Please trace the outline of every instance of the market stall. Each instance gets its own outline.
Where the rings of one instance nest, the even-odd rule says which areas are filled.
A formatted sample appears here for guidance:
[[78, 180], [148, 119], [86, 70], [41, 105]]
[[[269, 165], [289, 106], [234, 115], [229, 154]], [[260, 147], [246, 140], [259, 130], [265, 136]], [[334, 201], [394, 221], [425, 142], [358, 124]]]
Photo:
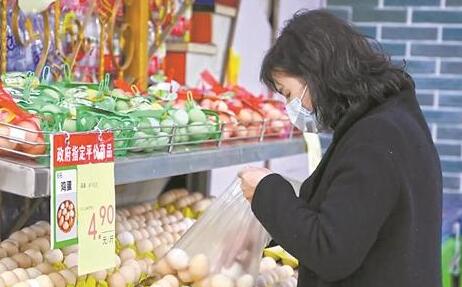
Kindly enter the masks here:
[[[0, 73], [0, 228], [0, 286], [174, 286], [196, 284], [192, 286], [295, 286], [297, 261], [280, 248], [269, 249], [259, 256], [255, 274], [246, 273], [238, 259], [231, 269], [216, 271], [216, 258], [202, 254], [189, 254], [179, 248], [169, 251], [211, 204], [208, 170], [304, 153], [307, 147], [300, 134], [290, 125], [282, 104], [268, 95], [258, 95], [238, 85], [239, 58], [231, 49], [240, 1], [134, 1], [112, 0], [90, 1], [20, 1], [1, 0]], [[105, 253], [108, 249], [117, 258], [106, 264], [94, 252]], [[84, 200], [97, 211], [87, 219], [82, 208]], [[89, 196], [74, 195], [90, 187], [95, 193]], [[186, 181], [178, 188], [170, 188], [179, 178]], [[101, 250], [96, 243], [97, 228], [108, 228], [98, 234]], [[90, 224], [84, 238], [79, 227]]]

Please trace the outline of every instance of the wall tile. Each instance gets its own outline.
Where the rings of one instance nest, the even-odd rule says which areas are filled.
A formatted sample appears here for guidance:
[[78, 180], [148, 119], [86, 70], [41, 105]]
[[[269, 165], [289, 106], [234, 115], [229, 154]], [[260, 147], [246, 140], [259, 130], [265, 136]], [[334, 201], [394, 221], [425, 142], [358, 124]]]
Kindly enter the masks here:
[[382, 27], [382, 39], [397, 39], [404, 40], [402, 39], [409, 40], [437, 40], [437, 28], [409, 27]]
[[455, 156], [460, 157], [461, 155], [461, 144], [446, 144], [438, 143], [437, 141], [436, 146], [438, 151], [440, 155], [447, 156]]
[[438, 90], [436, 89], [445, 90], [462, 90], [462, 77], [458, 78], [440, 78], [414, 77], [414, 80], [418, 89], [427, 89]]
[[440, 4], [440, 0], [384, 0], [384, 5], [399, 6], [437, 6]]
[[457, 74], [462, 75], [462, 61], [458, 62], [452, 62], [446, 61], [448, 62], [443, 61], [441, 64], [441, 73], [452, 74]]
[[443, 11], [439, 10], [429, 11], [424, 11], [414, 10], [413, 13], [412, 17], [412, 21], [416, 23], [424, 23], [422, 22], [431, 23], [460, 23], [462, 18], [462, 12], [460, 11]]
[[443, 27], [443, 40], [453, 40], [462, 41], [462, 28], [455, 28], [447, 27]]
[[405, 9], [393, 10], [381, 10], [372, 8], [364, 7], [353, 7], [353, 21], [366, 22], [405, 22], [407, 17]]
[[411, 56], [421, 56], [442, 57], [462, 57], [462, 45], [435, 44], [417, 44], [413, 43], [411, 46]]

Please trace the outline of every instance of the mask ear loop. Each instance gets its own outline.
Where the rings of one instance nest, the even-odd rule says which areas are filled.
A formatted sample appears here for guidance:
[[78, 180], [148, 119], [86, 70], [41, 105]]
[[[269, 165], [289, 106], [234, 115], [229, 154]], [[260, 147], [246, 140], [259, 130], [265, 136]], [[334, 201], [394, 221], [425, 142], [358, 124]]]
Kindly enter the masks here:
[[306, 84], [303, 90], [302, 95], [300, 99], [300, 101], [302, 101], [306, 93], [308, 86], [308, 84]]

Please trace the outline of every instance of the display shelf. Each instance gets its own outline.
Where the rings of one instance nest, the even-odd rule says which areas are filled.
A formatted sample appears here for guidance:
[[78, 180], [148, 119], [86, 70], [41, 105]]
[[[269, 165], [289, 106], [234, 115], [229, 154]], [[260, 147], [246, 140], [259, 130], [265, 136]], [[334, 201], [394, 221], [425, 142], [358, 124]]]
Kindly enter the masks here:
[[[218, 148], [179, 152], [171, 154], [158, 154], [152, 155], [140, 154], [118, 159], [115, 165], [115, 184], [125, 184], [197, 172], [234, 165], [258, 161], [304, 153], [306, 149], [302, 137], [283, 140], [272, 140], [256, 143], [236, 142], [232, 144], [224, 144]], [[43, 197], [49, 195], [49, 168], [39, 164], [29, 161], [28, 162], [16, 159], [0, 159], [0, 190], [31, 198]]]

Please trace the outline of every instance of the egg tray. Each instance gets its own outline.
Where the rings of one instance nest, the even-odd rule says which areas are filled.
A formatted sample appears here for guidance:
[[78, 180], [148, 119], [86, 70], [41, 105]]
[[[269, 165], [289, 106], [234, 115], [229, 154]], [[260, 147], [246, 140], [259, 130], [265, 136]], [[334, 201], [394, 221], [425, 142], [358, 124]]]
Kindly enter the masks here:
[[[201, 149], [219, 148], [224, 145], [252, 142], [261, 142], [272, 139], [290, 139], [301, 135], [301, 132], [293, 128], [286, 120], [281, 120], [285, 126], [279, 131], [275, 131], [270, 128], [270, 121], [264, 120], [260, 122], [251, 123], [247, 129], [248, 133], [244, 135], [237, 134], [230, 136], [236, 129], [236, 124], [224, 123], [212, 125], [213, 129], [202, 135], [188, 131], [180, 134], [180, 130], [187, 130], [189, 126], [153, 126], [149, 128], [143, 128], [131, 127], [107, 129], [96, 129], [92, 131], [112, 131], [115, 135], [115, 151], [116, 157], [123, 157], [130, 154], [149, 153], [162, 153], [189, 152]], [[0, 146], [0, 156], [17, 157], [34, 161], [44, 164], [49, 163], [50, 148], [49, 137], [54, 132], [33, 130], [7, 123], [0, 122], [0, 127], [4, 126], [13, 129], [26, 133], [37, 134], [43, 138], [45, 142], [35, 141], [31, 141], [11, 135], [0, 134], [0, 139], [11, 141], [21, 145], [27, 145], [36, 147], [41, 146], [45, 146], [45, 152], [37, 154], [29, 153], [23, 150], [10, 149], [5, 147]], [[164, 129], [169, 131], [162, 135], [150, 134], [140, 137], [136, 136], [137, 132], [151, 129], [156, 130]], [[196, 125], [197, 126], [210, 127], [210, 124]], [[188, 140], [180, 140], [179, 137], [188, 137]]]

